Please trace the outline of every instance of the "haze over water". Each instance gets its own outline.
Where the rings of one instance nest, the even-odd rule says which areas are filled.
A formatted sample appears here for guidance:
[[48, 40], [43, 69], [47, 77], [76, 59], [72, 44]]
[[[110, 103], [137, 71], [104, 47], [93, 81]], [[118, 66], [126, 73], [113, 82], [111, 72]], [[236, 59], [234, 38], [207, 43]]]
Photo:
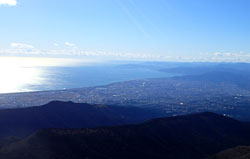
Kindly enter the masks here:
[[167, 77], [171, 75], [159, 71], [146, 68], [129, 68], [119, 67], [119, 65], [102, 62], [92, 60], [80, 59], [82, 60], [76, 59], [50, 58], [18, 57], [0, 57], [0, 72], [1, 76], [0, 81], [0, 93], [6, 93], [23, 92], [32, 91], [55, 90], [59, 90], [71, 88], [76, 88], [109, 84], [115, 82], [148, 78]]

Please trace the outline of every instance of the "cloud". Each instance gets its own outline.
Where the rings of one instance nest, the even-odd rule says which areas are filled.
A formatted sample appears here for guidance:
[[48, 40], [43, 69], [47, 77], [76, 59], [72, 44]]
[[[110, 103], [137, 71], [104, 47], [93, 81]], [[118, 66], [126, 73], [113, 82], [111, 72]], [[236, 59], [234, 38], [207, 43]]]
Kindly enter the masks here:
[[64, 46], [72, 47], [76, 47], [76, 44], [68, 42], [63, 43], [66, 45]]
[[15, 6], [17, 5], [17, 0], [0, 0], [0, 5], [4, 5]]
[[73, 43], [66, 42], [64, 43], [65, 47], [57, 43], [53, 43], [56, 47], [52, 49], [42, 49], [36, 48], [30, 44], [14, 42], [10, 44], [10, 48], [4, 49], [0, 49], [0, 56], [21, 56], [23, 55], [28, 56], [57, 57], [65, 56], [68, 57], [91, 57], [104, 59], [115, 60], [135, 60], [158, 61], [164, 61], [187, 62], [246, 62], [250, 63], [250, 53], [238, 52], [225, 52], [221, 51], [219, 52], [201, 53], [196, 56], [177, 56], [179, 55], [174, 56], [162, 55], [155, 53], [145, 53], [147, 54], [133, 52], [131, 53], [127, 52], [113, 51], [90, 51], [79, 48]]
[[34, 46], [30, 45], [31, 44], [21, 43], [12, 43], [10, 44], [12, 48], [21, 49], [34, 49]]
[[52, 44], [56, 47], [58, 47], [60, 45], [57, 43]]

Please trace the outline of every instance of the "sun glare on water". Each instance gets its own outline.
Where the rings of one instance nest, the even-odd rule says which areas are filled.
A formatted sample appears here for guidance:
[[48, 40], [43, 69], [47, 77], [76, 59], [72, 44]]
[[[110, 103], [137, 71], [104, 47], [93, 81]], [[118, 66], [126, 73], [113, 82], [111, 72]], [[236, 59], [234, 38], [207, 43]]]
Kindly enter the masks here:
[[0, 57], [0, 93], [24, 92], [29, 91], [34, 91], [36, 90], [31, 90], [27, 87], [30, 86], [44, 83], [46, 81], [45, 74], [44, 70], [42, 68], [44, 67], [63, 66], [75, 64], [78, 62], [73, 60], [68, 59], [46, 58], [41, 58], [21, 57]]

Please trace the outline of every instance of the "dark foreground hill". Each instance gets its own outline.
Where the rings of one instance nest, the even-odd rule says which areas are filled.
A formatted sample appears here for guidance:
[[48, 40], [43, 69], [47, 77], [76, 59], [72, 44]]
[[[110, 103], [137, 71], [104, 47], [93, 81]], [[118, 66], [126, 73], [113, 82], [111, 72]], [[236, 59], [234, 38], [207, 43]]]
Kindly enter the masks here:
[[27, 108], [14, 109], [0, 110], [0, 138], [8, 136], [17, 136], [22, 137], [31, 134], [40, 129], [49, 128], [81, 128], [103, 126], [110, 126], [126, 124], [136, 123], [144, 121], [155, 117], [155, 114], [150, 111], [138, 108], [130, 107], [105, 106], [101, 105], [78, 104], [71, 102], [64, 102], [54, 101], [42, 106], [33, 107]]
[[250, 130], [248, 124], [223, 116], [211, 113], [201, 113], [192, 115], [155, 119], [141, 124], [133, 125], [87, 129], [46, 129], [38, 132], [27, 138], [4, 147], [0, 151], [0, 158], [9, 159], [17, 159], [21, 158], [26, 159], [195, 159], [206, 158], [210, 155], [214, 154], [225, 149], [239, 145], [245, 145], [250, 144]]
[[248, 146], [238, 146], [238, 147], [226, 150], [219, 153], [212, 157], [211, 159], [250, 159], [250, 147]]

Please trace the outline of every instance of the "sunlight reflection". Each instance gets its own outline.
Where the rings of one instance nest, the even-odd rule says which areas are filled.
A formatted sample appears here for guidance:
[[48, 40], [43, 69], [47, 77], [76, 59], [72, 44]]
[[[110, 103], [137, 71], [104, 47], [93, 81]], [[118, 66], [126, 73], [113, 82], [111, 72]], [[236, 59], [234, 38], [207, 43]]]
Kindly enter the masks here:
[[79, 64], [81, 62], [78, 60], [71, 59], [49, 58], [43, 58], [21, 57], [0, 57], [0, 93], [20, 92], [31, 91], [35, 91], [33, 90], [29, 90], [27, 86], [38, 85], [36, 84], [41, 84], [46, 81], [45, 77], [45, 73], [42, 67], [64, 66], [67, 66]]

